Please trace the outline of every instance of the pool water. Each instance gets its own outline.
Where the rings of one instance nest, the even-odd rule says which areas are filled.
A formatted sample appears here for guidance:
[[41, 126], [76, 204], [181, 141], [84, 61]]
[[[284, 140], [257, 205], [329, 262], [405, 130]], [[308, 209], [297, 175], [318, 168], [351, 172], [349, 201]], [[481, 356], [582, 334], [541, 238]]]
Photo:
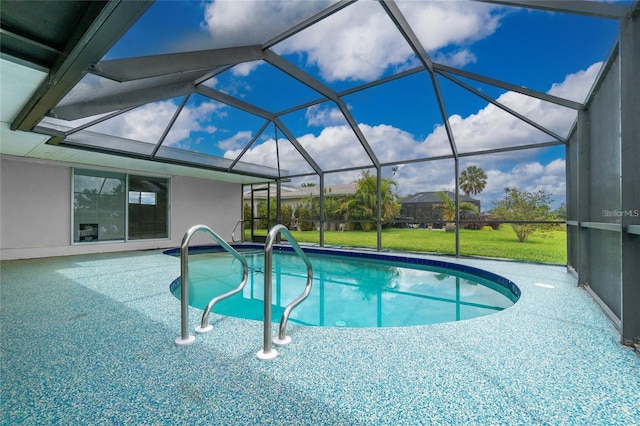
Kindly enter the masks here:
[[[341, 256], [309, 254], [313, 267], [313, 281], [312, 290], [308, 298], [292, 311], [288, 322], [313, 326], [352, 327], [391, 327], [420, 325], [465, 320], [495, 313], [513, 305], [518, 298], [501, 285], [477, 276], [424, 265], [408, 265], [384, 260], [355, 258]], [[242, 265], [227, 252], [193, 254], [189, 255], [189, 305], [203, 310], [211, 299], [238, 286], [242, 277]], [[243, 252], [249, 266], [249, 279], [243, 291], [216, 304], [213, 313], [257, 320], [263, 319], [264, 256], [262, 251]], [[293, 252], [274, 252], [272, 264], [272, 321], [278, 321], [285, 307], [303, 292], [307, 280], [305, 263]], [[171, 292], [180, 299], [179, 277], [171, 285]]]

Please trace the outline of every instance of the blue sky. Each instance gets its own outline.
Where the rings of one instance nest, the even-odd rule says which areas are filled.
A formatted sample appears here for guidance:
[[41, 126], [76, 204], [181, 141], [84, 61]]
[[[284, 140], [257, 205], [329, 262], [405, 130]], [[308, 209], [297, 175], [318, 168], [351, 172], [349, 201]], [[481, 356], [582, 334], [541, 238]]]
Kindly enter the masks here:
[[[398, 6], [431, 57], [436, 62], [577, 101], [583, 101], [618, 35], [617, 21], [459, 1], [398, 1]], [[306, 1], [217, 1], [213, 2], [157, 1], [104, 58], [111, 59], [263, 43], [290, 25], [309, 17], [332, 2]], [[348, 7], [312, 27], [272, 47], [274, 51], [338, 93], [342, 91], [420, 65], [378, 2], [362, 1]], [[343, 97], [346, 105], [382, 164], [451, 154], [429, 74], [424, 72]], [[459, 153], [520, 145], [549, 142], [554, 139], [445, 79], [437, 77]], [[264, 124], [264, 120], [201, 96], [192, 96], [164, 145], [234, 159]], [[484, 209], [489, 209], [507, 185], [528, 191], [543, 190], [554, 195], [557, 204], [564, 200], [564, 146], [462, 158], [461, 171], [470, 164], [481, 166], [488, 175], [487, 187], [480, 197]], [[369, 165], [369, 159], [335, 103], [327, 102], [280, 117], [287, 127], [324, 170]], [[267, 110], [276, 113], [321, 96], [265, 62], [242, 63], [204, 84]], [[463, 82], [564, 137], [577, 117], [574, 111], [460, 77]], [[182, 99], [177, 98], [149, 104], [100, 125], [103, 131], [126, 138], [155, 140]], [[400, 194], [454, 189], [453, 160], [439, 160], [401, 165], [393, 175], [390, 165], [383, 174], [396, 180]], [[312, 171], [282, 133], [270, 125], [243, 157], [244, 161], [276, 167], [276, 135], [281, 167], [294, 175]], [[360, 171], [326, 175], [326, 184], [352, 182]], [[293, 179], [292, 185], [318, 180], [312, 177]]]

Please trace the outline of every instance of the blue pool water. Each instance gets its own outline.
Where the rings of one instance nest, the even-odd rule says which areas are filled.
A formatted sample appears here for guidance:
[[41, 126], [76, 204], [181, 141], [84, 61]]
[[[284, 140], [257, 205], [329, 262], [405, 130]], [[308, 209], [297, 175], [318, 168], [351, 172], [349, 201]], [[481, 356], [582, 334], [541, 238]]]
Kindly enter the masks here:
[[[502, 283], [463, 271], [454, 271], [446, 268], [447, 263], [432, 261], [430, 265], [416, 264], [381, 259], [371, 256], [366, 258], [310, 253], [314, 275], [312, 291], [308, 298], [291, 313], [289, 322], [313, 326], [354, 327], [391, 327], [421, 325], [464, 320], [491, 314], [510, 307], [517, 301], [520, 292], [513, 283]], [[211, 299], [238, 286], [242, 277], [241, 264], [228, 253], [200, 251], [189, 256], [189, 305], [203, 310]], [[264, 256], [262, 251], [254, 250], [243, 252], [250, 269], [249, 279], [244, 290], [214, 306], [214, 313], [262, 321], [264, 291]], [[296, 254], [288, 251], [274, 251], [273, 266], [272, 321], [279, 321], [283, 309], [303, 292], [306, 281], [306, 265]], [[178, 277], [171, 285], [171, 292], [180, 299], [180, 281]]]

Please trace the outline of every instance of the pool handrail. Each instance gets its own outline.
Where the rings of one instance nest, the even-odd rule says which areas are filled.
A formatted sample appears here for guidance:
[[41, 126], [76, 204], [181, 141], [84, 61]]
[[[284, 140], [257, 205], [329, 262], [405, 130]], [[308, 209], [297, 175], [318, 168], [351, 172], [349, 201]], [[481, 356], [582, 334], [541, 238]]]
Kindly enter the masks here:
[[289, 315], [294, 308], [307, 298], [311, 290], [313, 278], [313, 270], [312, 265], [308, 257], [300, 247], [286, 226], [279, 224], [271, 228], [266, 238], [264, 249], [264, 290], [263, 347], [257, 354], [258, 358], [263, 359], [272, 359], [277, 357], [278, 353], [271, 345], [271, 312], [272, 266], [272, 255], [274, 243], [278, 234], [282, 233], [289, 242], [294, 250], [306, 264], [307, 270], [307, 281], [303, 293], [287, 305], [281, 317], [279, 329], [278, 338], [272, 341], [277, 345], [285, 345], [291, 342], [291, 338], [286, 333], [286, 327]]
[[[232, 242], [240, 242], [244, 243], [244, 220], [239, 220], [236, 224], [232, 232]], [[240, 230], [241, 232], [241, 236], [239, 240], [236, 240], [235, 237], [235, 233], [239, 225], [243, 224], [242, 225]]]
[[214, 239], [222, 248], [231, 254], [240, 261], [243, 267], [243, 277], [240, 284], [235, 289], [216, 297], [209, 302], [202, 316], [201, 326], [196, 328], [196, 332], [202, 333], [211, 330], [213, 326], [207, 325], [209, 313], [215, 304], [221, 300], [227, 298], [243, 289], [248, 279], [248, 265], [245, 258], [241, 255], [211, 229], [207, 225], [195, 225], [188, 230], [183, 237], [180, 249], [180, 256], [181, 274], [180, 278], [181, 292], [181, 336], [175, 340], [175, 344], [180, 346], [189, 345], [195, 341], [195, 337], [189, 334], [188, 325], [189, 321], [188, 316], [189, 305], [188, 294], [188, 273], [189, 269], [188, 254], [189, 243], [194, 234], [198, 232], [204, 232]]

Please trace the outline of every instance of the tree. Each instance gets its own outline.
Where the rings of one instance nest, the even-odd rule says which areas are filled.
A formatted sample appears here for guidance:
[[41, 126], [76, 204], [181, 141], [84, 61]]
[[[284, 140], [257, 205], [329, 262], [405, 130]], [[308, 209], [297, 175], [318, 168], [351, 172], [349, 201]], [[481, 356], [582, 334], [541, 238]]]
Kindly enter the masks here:
[[557, 220], [566, 220], [566, 207], [565, 203], [562, 203], [557, 209], [553, 211], [553, 215], [556, 219]]
[[344, 201], [344, 197], [331, 195], [331, 191], [329, 187], [329, 190], [325, 189], [324, 208], [325, 220], [329, 221], [325, 229], [332, 231], [338, 230], [338, 221], [344, 220], [344, 215], [342, 212], [341, 207]]
[[485, 172], [478, 166], [469, 166], [460, 174], [459, 181], [459, 185], [460, 189], [464, 192], [466, 196], [470, 196], [470, 194], [476, 195], [483, 191], [486, 185], [487, 176]]
[[[271, 198], [269, 203], [265, 200], [259, 202], [257, 206], [257, 216], [260, 217], [257, 224], [257, 229], [268, 229], [269, 226], [273, 226], [276, 222], [277, 208], [276, 198]], [[267, 204], [269, 206], [269, 210], [267, 213]]]
[[[355, 194], [344, 201], [340, 209], [348, 219], [364, 221], [359, 224], [364, 231], [369, 231], [373, 229], [377, 214], [378, 199], [377, 198], [377, 178], [367, 170], [363, 172], [359, 180], [356, 181], [357, 188]], [[395, 193], [396, 184], [392, 179], [381, 178], [381, 197], [380, 201], [381, 205], [383, 223], [392, 223], [395, 217], [400, 212], [400, 205], [397, 201], [397, 196]]]
[[[277, 199], [272, 197], [269, 203], [269, 211], [267, 215], [267, 201], [261, 201], [257, 207], [257, 213], [260, 218], [257, 224], [258, 229], [267, 229], [268, 227], [272, 227], [276, 224], [277, 212]], [[292, 224], [293, 214], [293, 207], [286, 205], [282, 205], [280, 213], [281, 214], [280, 223], [290, 229]], [[251, 214], [250, 204], [245, 204], [244, 214], [247, 221]]]
[[[446, 193], [441, 191], [434, 194], [437, 196], [444, 202], [436, 207], [442, 210], [442, 219], [445, 221], [452, 221], [456, 219], [456, 206], [455, 201], [450, 198]], [[477, 206], [471, 203], [467, 202], [461, 202], [460, 205], [459, 210], [464, 211], [471, 211], [477, 214], [480, 214]], [[451, 232], [455, 231], [456, 225], [455, 223], [446, 223], [445, 228], [445, 232]]]
[[[519, 191], [515, 188], [506, 187], [503, 199], [494, 203], [495, 207], [490, 213], [503, 221], [547, 221], [554, 220], [554, 216], [550, 209], [549, 204], [551, 194], [547, 194], [543, 191], [538, 191], [534, 193]], [[529, 236], [538, 234], [544, 237], [548, 236], [547, 232], [555, 226], [551, 224], [540, 224], [536, 223], [532, 224], [512, 223], [511, 226], [517, 236], [519, 242], [526, 242]]]
[[319, 216], [320, 208], [319, 199], [311, 194], [302, 201], [303, 202], [296, 206], [293, 213], [298, 222], [297, 226], [298, 230], [305, 231], [313, 230], [315, 222], [319, 220]]
[[312, 213], [308, 203], [303, 203], [298, 205], [297, 205], [294, 211], [294, 215], [297, 219], [297, 231], [309, 231], [313, 230], [314, 224], [312, 218]]

